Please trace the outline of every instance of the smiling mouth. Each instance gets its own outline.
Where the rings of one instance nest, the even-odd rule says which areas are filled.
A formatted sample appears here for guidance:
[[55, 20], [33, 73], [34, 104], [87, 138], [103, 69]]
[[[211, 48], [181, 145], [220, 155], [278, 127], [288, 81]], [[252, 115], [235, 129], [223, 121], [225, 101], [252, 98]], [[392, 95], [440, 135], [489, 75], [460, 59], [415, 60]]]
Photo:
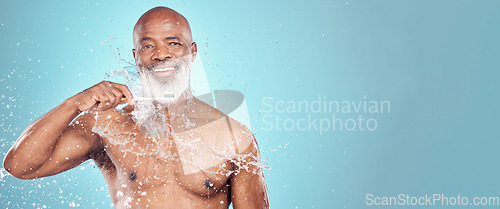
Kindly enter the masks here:
[[164, 67], [166, 68], [161, 68], [153, 69], [153, 72], [166, 72], [170, 71], [175, 70], [175, 67]]
[[169, 77], [173, 76], [176, 71], [177, 71], [177, 67], [175, 66], [171, 66], [167, 67], [158, 67], [151, 70], [151, 71], [155, 76], [162, 77]]

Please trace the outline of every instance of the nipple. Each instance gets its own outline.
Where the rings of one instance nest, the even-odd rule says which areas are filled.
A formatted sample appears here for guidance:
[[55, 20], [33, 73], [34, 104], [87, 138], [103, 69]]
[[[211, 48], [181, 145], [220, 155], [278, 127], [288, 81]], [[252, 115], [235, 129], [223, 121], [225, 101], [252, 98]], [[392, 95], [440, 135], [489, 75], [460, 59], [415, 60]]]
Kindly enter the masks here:
[[209, 180], [210, 179], [206, 179], [205, 182], [205, 187], [208, 189], [213, 189], [214, 187], [214, 183]]
[[137, 177], [137, 174], [134, 172], [130, 172], [129, 177], [131, 181], [135, 181]]

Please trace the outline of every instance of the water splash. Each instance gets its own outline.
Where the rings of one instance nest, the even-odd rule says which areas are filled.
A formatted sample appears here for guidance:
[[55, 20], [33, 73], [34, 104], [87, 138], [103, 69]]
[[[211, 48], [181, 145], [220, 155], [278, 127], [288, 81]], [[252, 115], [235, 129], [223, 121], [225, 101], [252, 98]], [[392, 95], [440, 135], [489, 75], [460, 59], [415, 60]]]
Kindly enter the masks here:
[[2, 179], [7, 176], [11, 176], [10, 175], [4, 168], [0, 168], [0, 182], [1, 182], [5, 181]]
[[[185, 174], [195, 173], [200, 171], [228, 176], [235, 172], [224, 168], [227, 163], [231, 163], [241, 170], [253, 172], [265, 167], [254, 153], [243, 153], [249, 147], [257, 147], [251, 132], [242, 125], [224, 115], [216, 115], [216, 109], [212, 108], [193, 97], [188, 99], [179, 107], [171, 107], [168, 113], [164, 110], [170, 104], [160, 101], [135, 101], [134, 110], [125, 114], [131, 117], [139, 131], [135, 130], [125, 131], [117, 131], [116, 121], [109, 120], [110, 116], [95, 113], [96, 121], [93, 131], [108, 139], [110, 143], [119, 146], [125, 153], [139, 156], [147, 156], [153, 153], [163, 161], [170, 161], [175, 158], [179, 158]], [[138, 68], [131, 66], [109, 72], [106, 78], [119, 83], [125, 83], [135, 96], [148, 96], [154, 98], [161, 97], [164, 91], [173, 91], [176, 95], [174, 102], [178, 100], [182, 91], [189, 90], [189, 82], [190, 62], [190, 56], [186, 56], [176, 60], [151, 66]], [[170, 76], [162, 76], [162, 73], [173, 75], [165, 72], [154, 73], [153, 69], [164, 69], [173, 65], [176, 69], [173, 80]], [[141, 146], [139, 139], [151, 142]], [[165, 142], [168, 138], [172, 139], [169, 143]]]
[[[206, 192], [215, 187], [218, 181], [223, 182], [219, 187], [223, 186], [232, 175], [237, 175], [243, 172], [254, 174], [259, 178], [263, 178], [262, 170], [267, 167], [260, 162], [260, 155], [252, 132], [242, 124], [222, 112], [232, 112], [243, 103], [243, 95], [227, 91], [220, 94], [201, 94], [211, 96], [208, 100], [217, 99], [217, 109], [192, 95], [190, 87], [190, 64], [190, 57], [184, 57], [176, 60], [146, 67], [129, 66], [109, 72], [106, 77], [110, 81], [127, 85], [135, 97], [148, 97], [153, 99], [141, 101], [134, 100], [134, 106], [120, 108], [103, 112], [91, 111], [85, 114], [91, 114], [95, 121], [92, 131], [100, 136], [105, 144], [107, 153], [114, 158], [121, 173], [129, 179], [129, 183], [120, 183], [122, 187], [116, 188], [111, 195], [119, 199], [117, 207], [131, 207], [144, 197], [152, 198], [147, 200], [159, 201], [143, 188], [167, 187], [171, 184], [190, 188], [193, 192], [197, 185], [209, 190], [197, 190], [201, 193]], [[174, 92], [174, 100], [166, 102], [158, 99], [165, 96], [165, 92]], [[235, 95], [239, 96], [239, 103], [235, 103]], [[175, 73], [169, 72], [173, 66]], [[175, 184], [171, 179], [175, 175]], [[196, 178], [202, 178], [199, 184]]]

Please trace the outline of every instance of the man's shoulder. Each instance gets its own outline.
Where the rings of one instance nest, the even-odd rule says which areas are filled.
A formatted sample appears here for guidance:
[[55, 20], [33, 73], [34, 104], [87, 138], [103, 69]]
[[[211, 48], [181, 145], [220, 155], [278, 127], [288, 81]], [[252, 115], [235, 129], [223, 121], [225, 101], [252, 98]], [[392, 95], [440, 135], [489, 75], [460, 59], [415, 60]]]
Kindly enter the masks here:
[[197, 118], [204, 119], [208, 121], [213, 121], [211, 122], [217, 121], [219, 125], [228, 125], [233, 129], [235, 129], [241, 132], [246, 134], [251, 133], [247, 127], [233, 118], [227, 115], [218, 109], [211, 106], [205, 103], [200, 101], [200, 104], [198, 105]]
[[249, 128], [243, 124], [236, 120], [230, 117], [228, 117], [230, 122], [229, 122], [236, 144], [237, 149], [237, 153], [243, 153], [247, 152], [250, 148], [255, 148], [257, 147], [256, 140], [253, 134]]
[[193, 115], [190, 116], [198, 118], [205, 119], [206, 119], [210, 121], [213, 121], [217, 119], [222, 118], [226, 116], [223, 112], [200, 100], [196, 99], [194, 111], [190, 111], [189, 113]]
[[248, 127], [231, 117], [227, 115], [221, 111], [203, 102], [198, 105], [199, 112], [198, 118], [207, 121], [211, 124], [211, 128], [215, 131], [229, 131], [236, 145], [237, 149], [237, 153], [241, 153], [245, 151], [252, 146], [256, 146], [255, 139], [252, 133]]

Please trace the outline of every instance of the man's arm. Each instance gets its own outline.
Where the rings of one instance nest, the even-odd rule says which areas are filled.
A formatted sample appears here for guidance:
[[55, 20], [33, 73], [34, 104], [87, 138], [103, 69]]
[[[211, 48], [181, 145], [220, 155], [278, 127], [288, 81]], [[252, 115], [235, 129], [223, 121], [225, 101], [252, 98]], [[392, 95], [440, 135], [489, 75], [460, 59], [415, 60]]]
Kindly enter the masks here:
[[94, 109], [102, 111], [115, 107], [122, 102], [121, 98], [125, 96], [132, 105], [132, 95], [126, 86], [104, 81], [70, 98], [28, 126], [21, 135], [7, 154], [4, 160], [4, 166], [7, 171], [17, 178], [26, 179], [30, 179], [53, 175], [70, 169], [90, 158], [90, 153], [100, 147], [98, 140], [98, 136], [91, 132], [92, 128], [90, 124], [92, 120], [91, 114], [85, 114], [80, 117], [71, 125], [71, 121], [83, 111]]
[[251, 143], [249, 147], [239, 154], [239, 157], [234, 164], [236, 173], [230, 178], [230, 187], [231, 199], [233, 203], [233, 208], [238, 209], [268, 209], [269, 205], [267, 192], [267, 188], [260, 161], [260, 156], [258, 147], [254, 137], [251, 134]]

